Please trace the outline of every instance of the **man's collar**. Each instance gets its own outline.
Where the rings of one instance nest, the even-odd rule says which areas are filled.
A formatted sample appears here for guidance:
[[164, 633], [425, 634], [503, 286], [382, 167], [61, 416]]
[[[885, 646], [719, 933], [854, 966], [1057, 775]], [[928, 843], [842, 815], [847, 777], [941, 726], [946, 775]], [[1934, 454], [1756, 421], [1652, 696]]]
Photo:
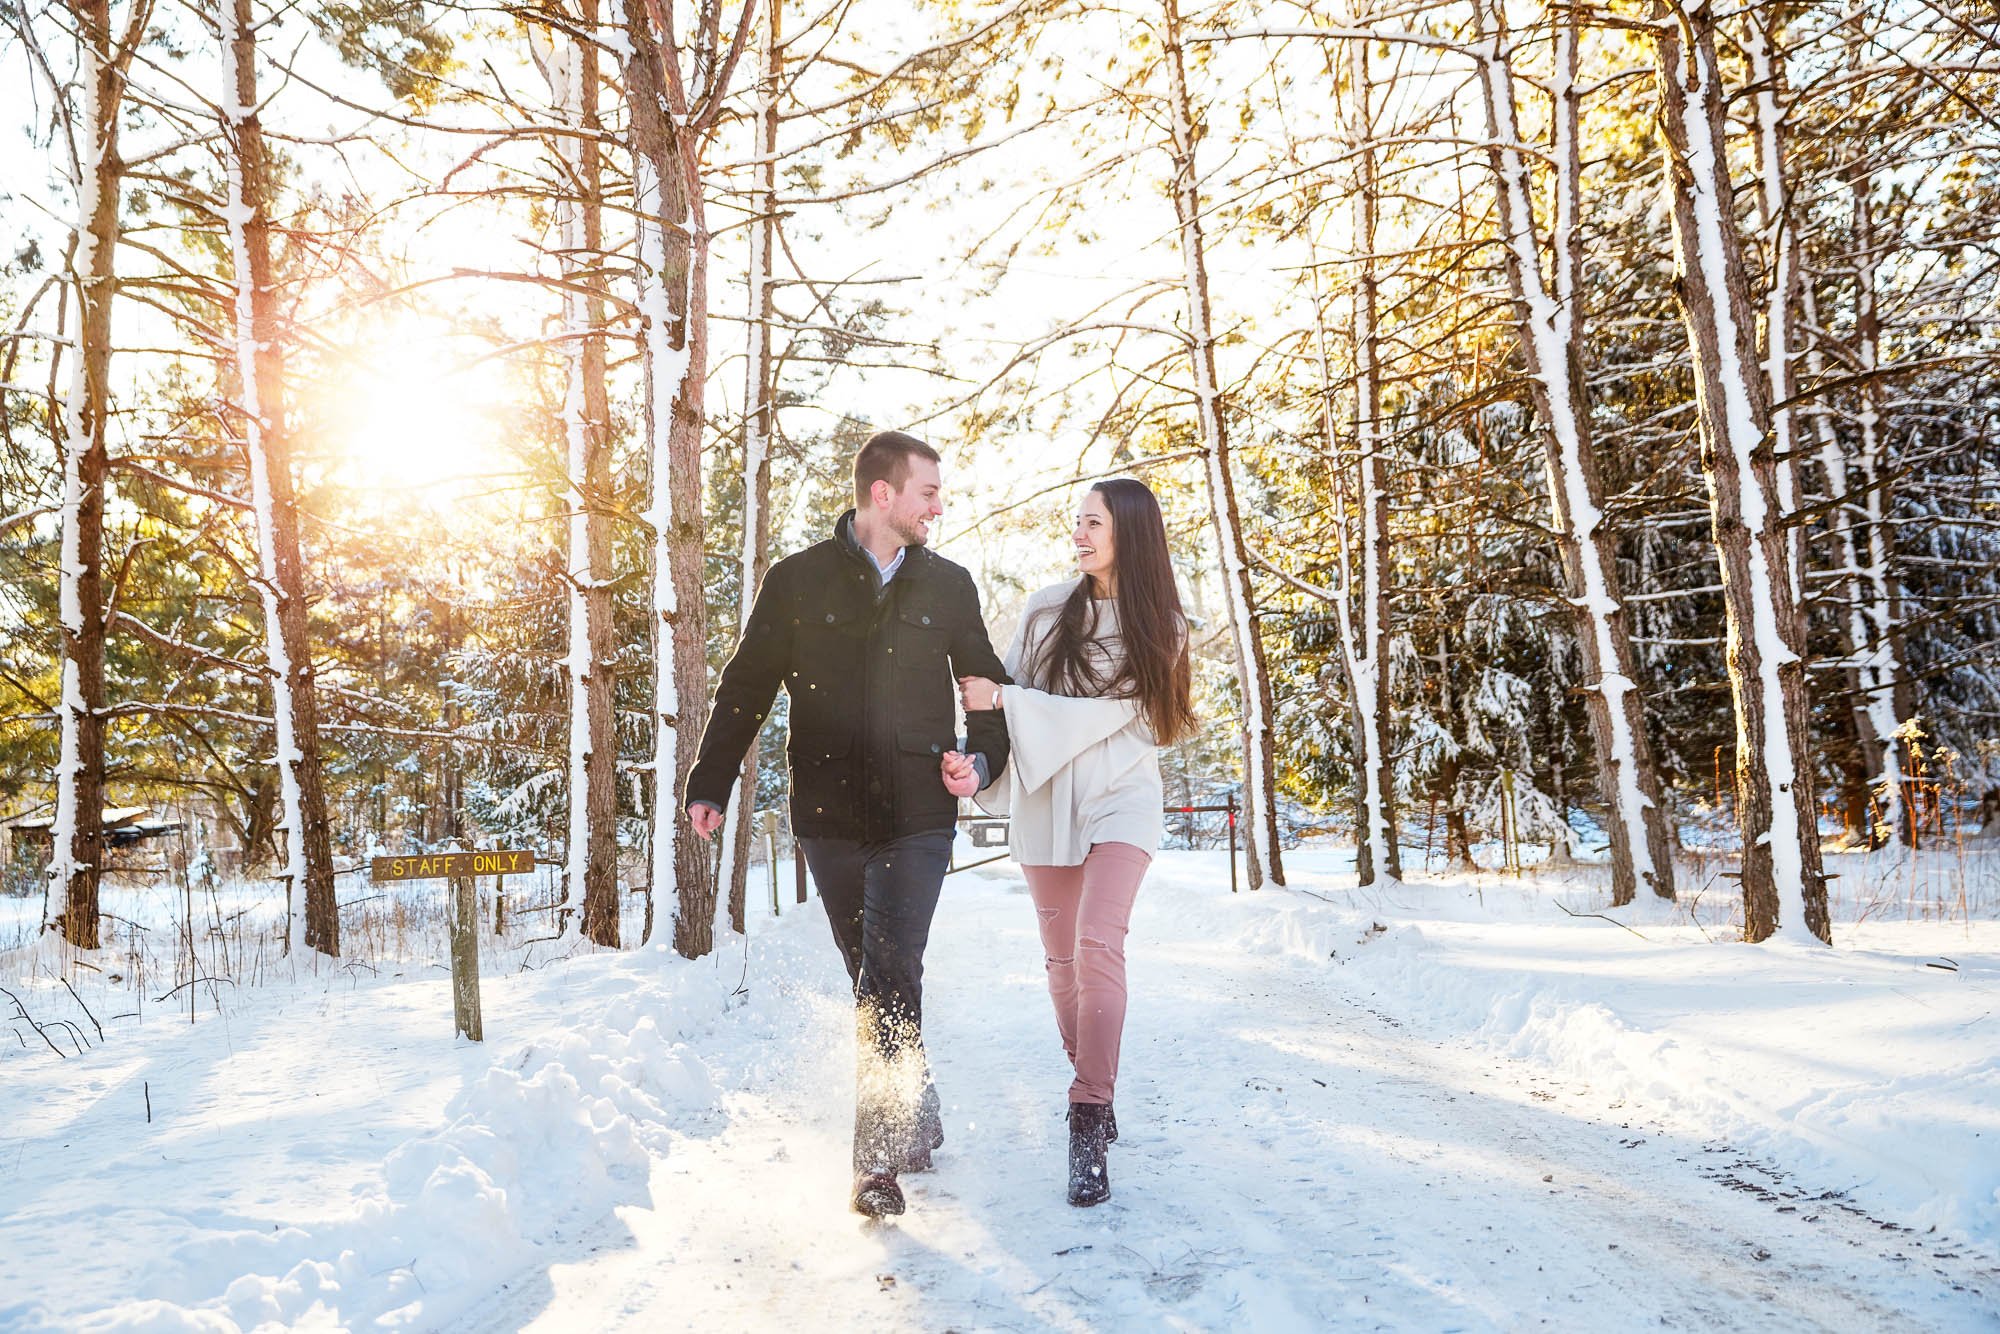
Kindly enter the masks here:
[[[856, 533], [857, 509], [850, 508], [842, 514], [835, 524], [835, 536], [840, 545], [856, 559], [863, 559], [879, 573], [887, 567], [876, 564], [873, 555], [862, 546]], [[924, 551], [922, 547], [907, 545], [900, 548], [900, 559], [913, 569], [918, 558], [912, 554]], [[891, 557], [890, 566], [894, 566], [899, 558]]]

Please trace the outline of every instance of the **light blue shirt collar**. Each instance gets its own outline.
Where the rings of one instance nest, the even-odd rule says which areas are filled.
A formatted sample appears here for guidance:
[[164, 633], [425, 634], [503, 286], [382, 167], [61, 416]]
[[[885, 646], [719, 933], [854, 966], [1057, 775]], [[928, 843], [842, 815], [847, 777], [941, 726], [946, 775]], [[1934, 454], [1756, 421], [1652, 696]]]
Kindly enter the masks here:
[[872, 551], [862, 545], [861, 549], [878, 571], [881, 585], [885, 587], [893, 578], [903, 564], [907, 553], [907, 547], [899, 547], [896, 554], [885, 566], [876, 560]]

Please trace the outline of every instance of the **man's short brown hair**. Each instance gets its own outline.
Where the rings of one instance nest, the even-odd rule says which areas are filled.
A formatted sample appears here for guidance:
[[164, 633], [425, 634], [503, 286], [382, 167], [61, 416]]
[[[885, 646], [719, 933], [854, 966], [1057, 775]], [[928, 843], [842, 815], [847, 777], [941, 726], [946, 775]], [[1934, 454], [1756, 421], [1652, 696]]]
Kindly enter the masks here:
[[897, 431], [882, 431], [872, 436], [857, 453], [853, 462], [855, 505], [864, 507], [869, 501], [873, 483], [878, 480], [887, 481], [898, 493], [908, 480], [912, 458], [922, 458], [941, 465], [941, 456], [932, 446], [913, 436]]

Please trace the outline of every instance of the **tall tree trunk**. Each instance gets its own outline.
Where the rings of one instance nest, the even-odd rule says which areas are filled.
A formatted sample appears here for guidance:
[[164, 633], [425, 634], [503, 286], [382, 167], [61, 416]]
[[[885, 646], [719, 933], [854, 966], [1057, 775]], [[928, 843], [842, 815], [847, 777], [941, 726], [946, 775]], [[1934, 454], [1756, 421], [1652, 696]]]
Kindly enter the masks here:
[[698, 143], [686, 126], [687, 106], [674, 73], [678, 54], [649, 21], [647, 0], [622, 0], [630, 52], [625, 65], [637, 196], [642, 357], [652, 494], [647, 519], [654, 533], [655, 736], [650, 834], [653, 892], [675, 889], [674, 946], [685, 958], [700, 958], [713, 950], [717, 884], [706, 846], [681, 816], [680, 803], [706, 715], [706, 618], [700, 436], [704, 421], [708, 238], [703, 218]]
[[1445, 808], [1445, 844], [1446, 870], [1454, 872], [1476, 872], [1480, 869], [1472, 855], [1469, 828], [1459, 791], [1462, 766], [1459, 756], [1462, 747], [1464, 726], [1451, 685], [1452, 656], [1451, 626], [1441, 623], [1437, 660], [1440, 686], [1440, 716], [1445, 721], [1455, 745], [1441, 760], [1434, 792]]
[[1892, 475], [1882, 429], [1883, 397], [1879, 375], [1881, 329], [1876, 286], [1879, 261], [1872, 203], [1872, 179], [1858, 173], [1851, 183], [1855, 269], [1855, 368], [1861, 379], [1856, 456], [1867, 563], [1861, 567], [1858, 591], [1867, 631], [1860, 644], [1862, 684], [1871, 737], [1878, 750], [1869, 758], [1879, 777], [1875, 789], [1883, 823], [1905, 846], [1917, 846], [1918, 830], [1903, 763], [1907, 725], [1914, 715], [1912, 692], [1903, 663], [1901, 606], [1892, 571], [1893, 535], [1890, 524]]
[[[1846, 838], [1851, 844], [1877, 846], [1876, 777], [1882, 775], [1896, 804], [1890, 809], [1899, 817], [1902, 810], [1900, 768], [1892, 695], [1870, 689], [1877, 682], [1863, 575], [1855, 534], [1865, 530], [1866, 496], [1857, 501], [1852, 495], [1847, 451], [1835, 429], [1832, 412], [1822, 405], [1811, 412], [1819, 462], [1825, 479], [1833, 570], [1839, 581], [1836, 590], [1844, 613], [1839, 622], [1846, 662], [1842, 672], [1847, 716], [1842, 730], [1851, 743], [1851, 754], [1843, 756], [1841, 805]], [[1813, 382], [1823, 380], [1827, 368], [1817, 341], [1807, 351], [1806, 365]], [[1812, 284], [1801, 284], [1806, 324], [1817, 327], [1820, 321]]]
[[[535, 51], [563, 126], [578, 132], [554, 137], [564, 177], [557, 212], [561, 256], [566, 383], [563, 409], [568, 509], [568, 653], [565, 663], [570, 690], [567, 860], [563, 907], [572, 911], [581, 899], [580, 930], [589, 941], [612, 948], [620, 944], [620, 907], [617, 881], [615, 688], [611, 529], [607, 506], [611, 483], [604, 301], [600, 294], [603, 248], [598, 46], [595, 41], [572, 38], [558, 28], [530, 29]], [[580, 0], [575, 16], [554, 4], [559, 20], [590, 34], [598, 25], [598, 0]]]
[[[1794, 317], [1800, 286], [1798, 231], [1789, 215], [1785, 184], [1786, 82], [1781, 33], [1772, 31], [1783, 22], [1772, 7], [1753, 8], [1744, 16], [1744, 49], [1755, 94], [1754, 111], [1759, 167], [1758, 218], [1768, 270], [1763, 319], [1765, 384], [1771, 408], [1771, 430], [1777, 466], [1778, 500], [1786, 517], [1797, 510], [1798, 455], [1795, 449], [1795, 409], [1786, 405], [1793, 393], [1792, 358], [1795, 352]], [[1790, 558], [1785, 566], [1795, 604], [1803, 605], [1803, 530], [1788, 527]]]
[[1319, 286], [1317, 249], [1308, 230], [1308, 249], [1315, 314], [1315, 338], [1320, 374], [1321, 424], [1334, 495], [1333, 515], [1338, 581], [1332, 587], [1315, 591], [1333, 608], [1341, 657], [1341, 673], [1345, 684], [1356, 775], [1357, 815], [1357, 884], [1366, 885], [1375, 880], [1375, 867], [1397, 864], [1393, 824], [1382, 804], [1384, 794], [1393, 794], [1393, 773], [1380, 761], [1376, 738], [1377, 696], [1366, 649], [1354, 615], [1354, 540], [1350, 525], [1368, 517], [1354, 506], [1349, 494], [1347, 462], [1341, 455], [1335, 416], [1335, 388], [1322, 293]]
[[[59, 603], [62, 639], [59, 761], [48, 886], [49, 899], [61, 894], [60, 930], [70, 945], [98, 949], [104, 784], [104, 623], [102, 549], [108, 458], [106, 441], [112, 309], [116, 293], [115, 260], [122, 175], [117, 136], [124, 75], [114, 53], [109, 0], [69, 0], [68, 9], [78, 31], [80, 64], [72, 132], [80, 165], [73, 192], [77, 208], [67, 280], [76, 311], [69, 381], [56, 431], [63, 476]], [[45, 926], [53, 903], [45, 900]]]
[[301, 944], [329, 956], [339, 955], [339, 924], [335, 898], [298, 519], [284, 423], [284, 367], [271, 253], [271, 169], [258, 115], [256, 26], [250, 0], [222, 0], [220, 17], [232, 78], [223, 105], [227, 134], [225, 150], [230, 198], [226, 213], [233, 265], [236, 371], [256, 525], [267, 662], [270, 670], [281, 808], [282, 870], [288, 893], [288, 952]]
[[1573, 35], [1558, 44], [1557, 86], [1564, 94], [1557, 103], [1555, 269], [1560, 300], [1552, 299], [1544, 277], [1528, 161], [1521, 149], [1505, 30], [1496, 11], [1478, 16], [1490, 28], [1481, 62], [1489, 135], [1489, 152], [1511, 291], [1519, 311], [1520, 343], [1542, 432], [1557, 543], [1572, 604], [1587, 694], [1587, 713], [1610, 837], [1614, 904], [1631, 903], [1642, 886], [1667, 899], [1674, 895], [1672, 853], [1655, 758], [1648, 738], [1618, 566], [1616, 536], [1605, 519], [1603, 470], [1591, 434], [1589, 398], [1579, 350], [1577, 311], [1580, 239], [1575, 230], [1580, 194]]
[[[774, 257], [777, 221], [776, 174], [779, 126], [779, 95], [783, 78], [782, 0], [769, 0], [760, 45], [761, 77], [756, 96], [757, 129], [753, 203], [754, 217], [749, 227], [748, 304], [742, 465], [743, 521], [739, 571], [738, 632], [746, 634], [756, 592], [769, 568], [770, 443], [774, 439], [776, 386], [772, 356], [771, 326], [775, 315]], [[722, 881], [727, 886], [731, 925], [739, 934], [745, 930], [748, 874], [754, 827], [759, 745], [754, 737], [743, 761], [736, 800], [727, 808]]]
[[1173, 195], [1184, 267], [1183, 279], [1189, 311], [1189, 343], [1212, 522], [1216, 536], [1227, 608], [1234, 634], [1238, 678], [1244, 718], [1245, 807], [1248, 820], [1246, 858], [1250, 887], [1259, 888], [1266, 877], [1281, 887], [1285, 882], [1277, 808], [1273, 727], [1274, 701], [1235, 488], [1232, 458], [1216, 364], [1196, 162], [1197, 128], [1186, 81], [1182, 28], [1178, 0], [1163, 0], [1174, 178]]
[[1402, 879], [1396, 823], [1393, 754], [1393, 705], [1390, 687], [1390, 593], [1387, 434], [1383, 426], [1379, 325], [1379, 284], [1375, 256], [1379, 187], [1374, 149], [1366, 42], [1344, 41], [1347, 81], [1347, 139], [1355, 157], [1358, 179], [1351, 198], [1353, 240], [1356, 260], [1353, 329], [1356, 369], [1355, 419], [1361, 531], [1362, 628], [1354, 666], [1356, 754], [1363, 758], [1358, 801], [1357, 877], [1359, 885]]
[[1706, 0], [1683, 10], [1655, 7], [1657, 72], [1669, 156], [1666, 175], [1674, 224], [1677, 290], [1693, 354], [1702, 455], [1724, 595], [1728, 667], [1736, 720], [1736, 779], [1746, 937], [1757, 942], [1780, 930], [1831, 941], [1817, 830], [1801, 618], [1790, 591], [1790, 545], [1783, 521], [1764, 381], [1757, 368], [1745, 267], [1731, 207], [1732, 187], [1724, 154], [1724, 96], [1716, 54], [1713, 11]]

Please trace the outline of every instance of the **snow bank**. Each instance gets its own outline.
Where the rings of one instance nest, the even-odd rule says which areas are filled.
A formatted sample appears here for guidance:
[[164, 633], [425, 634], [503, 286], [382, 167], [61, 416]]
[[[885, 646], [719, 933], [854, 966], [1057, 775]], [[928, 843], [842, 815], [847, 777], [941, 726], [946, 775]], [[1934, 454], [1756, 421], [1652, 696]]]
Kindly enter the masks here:
[[[1497, 875], [1430, 879], [1374, 890], [1354, 890], [1346, 854], [1294, 853], [1290, 890], [1220, 895], [1203, 854], [1162, 853], [1147, 892], [1170, 897], [1176, 934], [1208, 935], [1249, 956], [1289, 956], [1327, 964], [1331, 979], [1369, 1007], [1438, 1038], [1473, 1042], [1625, 1114], [1648, 1116], [1691, 1144], [1730, 1143], [1904, 1225], [1940, 1228], [2000, 1253], [2000, 922], [1880, 919], [1882, 904], [1902, 897], [1909, 866], [1835, 857], [1847, 888], [1836, 909], [1835, 949], [1778, 939], [1754, 946], [1727, 939], [1726, 909], [1711, 891], [1696, 922], [1683, 907], [1648, 900], [1614, 912], [1605, 908], [1601, 872], [1525, 880]], [[1840, 908], [1868, 920], [1838, 920]]]
[[2000, 1250], [2000, 1056], [1993, 1055], [2000, 1000], [2000, 927], [1917, 922], [1846, 929], [1850, 943], [1831, 950], [1783, 943], [1714, 943], [1651, 925], [1642, 940], [1598, 921], [1397, 924], [1379, 933], [1356, 932], [1353, 918], [1313, 925], [1273, 913], [1242, 928], [1243, 947], [1330, 955], [1347, 985], [1370, 995], [1374, 1005], [1437, 1035], [1468, 1038], [1652, 1116], [1695, 1142], [1721, 1140], [1772, 1160], [1910, 1226], [1939, 1228]]
[[[233, 1331], [278, 1328], [324, 1329], [440, 1323], [536, 1259], [536, 1252], [566, 1228], [592, 1224], [621, 1203], [646, 1201], [651, 1160], [667, 1155], [674, 1129], [718, 1108], [719, 1090], [702, 1060], [661, 1026], [675, 990], [640, 959], [579, 959], [562, 980], [572, 985], [614, 971], [633, 987], [624, 999], [610, 1001], [596, 1021], [570, 1020], [539, 1040], [507, 1049], [447, 1103], [441, 1129], [409, 1138], [388, 1154], [376, 1181], [363, 1187], [351, 1209], [306, 1226], [211, 1228], [165, 1250], [140, 1274], [136, 1295], [61, 1325], [87, 1331]], [[0, 1328], [55, 1327], [45, 1307], [0, 1308]], [[339, 1074], [350, 1079], [364, 1072], [345, 1064]]]

